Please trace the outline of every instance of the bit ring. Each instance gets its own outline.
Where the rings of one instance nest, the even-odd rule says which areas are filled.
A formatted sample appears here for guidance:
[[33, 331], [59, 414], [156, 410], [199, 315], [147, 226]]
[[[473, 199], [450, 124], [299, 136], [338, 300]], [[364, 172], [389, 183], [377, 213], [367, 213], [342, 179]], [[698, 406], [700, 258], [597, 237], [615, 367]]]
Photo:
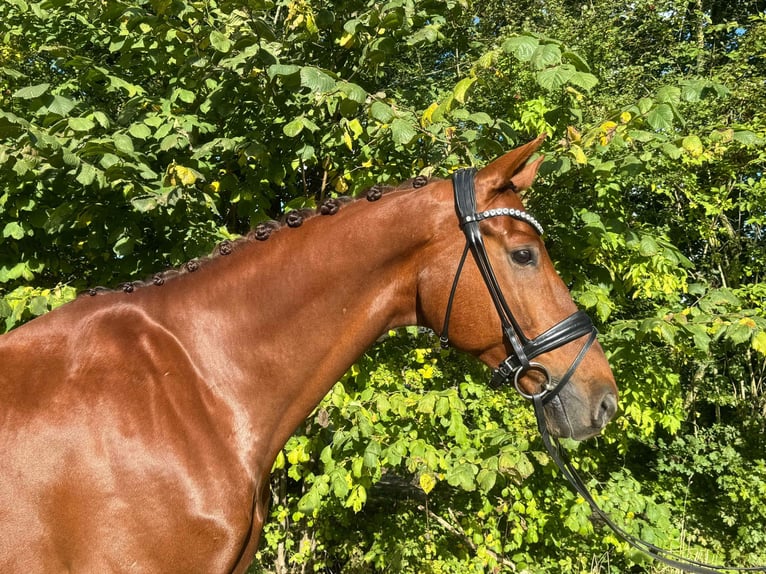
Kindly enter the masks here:
[[[540, 397], [549, 391], [548, 386], [551, 381], [550, 375], [545, 366], [537, 362], [530, 362], [527, 366], [517, 369], [514, 375], [514, 386], [519, 394], [526, 399], [533, 400], [537, 397]], [[542, 389], [539, 393], [533, 394], [527, 393], [520, 388], [520, 377], [531, 371], [536, 371], [542, 374], [545, 380], [542, 385]]]

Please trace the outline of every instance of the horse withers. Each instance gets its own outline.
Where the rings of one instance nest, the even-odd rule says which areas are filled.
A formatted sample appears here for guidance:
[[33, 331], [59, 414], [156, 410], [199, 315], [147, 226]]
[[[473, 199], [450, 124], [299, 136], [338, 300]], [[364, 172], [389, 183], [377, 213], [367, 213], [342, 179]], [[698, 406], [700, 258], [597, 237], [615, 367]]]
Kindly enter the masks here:
[[[582, 439], [598, 434], [615, 412], [617, 388], [603, 352], [587, 332], [570, 328], [576, 308], [545, 251], [535, 220], [525, 212], [518, 193], [531, 185], [540, 161], [527, 162], [540, 144], [540, 138], [497, 159], [470, 178], [476, 211], [467, 215], [457, 210], [452, 180], [419, 181], [344, 204], [329, 202], [315, 218], [295, 213], [285, 226], [262, 225], [248, 238], [220, 247], [213, 257], [119, 291], [93, 291], [0, 337], [0, 571], [25, 574], [70, 572], [213, 573], [244, 572], [253, 558], [267, 512], [270, 468], [289, 436], [354, 361], [384, 332], [405, 325], [423, 325], [441, 333], [449, 316], [449, 342], [493, 367], [506, 365], [520, 391], [531, 397], [556, 387], [556, 397], [545, 405], [545, 422], [552, 435]], [[517, 360], [534, 341], [547, 340], [552, 326], [570, 335], [535, 347], [534, 363]], [[484, 256], [466, 257], [466, 230], [479, 235]], [[511, 314], [518, 341], [503, 315], [503, 307]]]

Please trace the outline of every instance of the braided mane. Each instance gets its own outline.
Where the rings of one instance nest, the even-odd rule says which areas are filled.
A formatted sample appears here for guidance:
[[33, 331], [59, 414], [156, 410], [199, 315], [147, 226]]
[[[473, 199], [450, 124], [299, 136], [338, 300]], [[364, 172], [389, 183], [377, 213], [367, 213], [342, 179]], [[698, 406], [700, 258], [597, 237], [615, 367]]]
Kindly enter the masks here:
[[[370, 202], [377, 201], [388, 192], [424, 187], [434, 180], [422, 176], [418, 176], [395, 186], [388, 186], [381, 184], [376, 184], [358, 196], [354, 197], [345, 196], [325, 199], [316, 209], [302, 209], [289, 211], [279, 220], [271, 220], [259, 223], [246, 235], [233, 240], [224, 240], [216, 246], [210, 255], [193, 259], [177, 267], [156, 273], [148, 279], [131, 281], [121, 284], [118, 289], [126, 293], [131, 293], [138, 288], [151, 285], [162, 286], [167, 281], [185, 274], [196, 272], [211, 260], [221, 256], [228, 256], [246, 244], [256, 241], [265, 241], [274, 233], [284, 228], [298, 228], [308, 219], [319, 215], [326, 216], [335, 215], [343, 205], [364, 199]], [[92, 296], [116, 290], [103, 287], [88, 288], [81, 293]]]

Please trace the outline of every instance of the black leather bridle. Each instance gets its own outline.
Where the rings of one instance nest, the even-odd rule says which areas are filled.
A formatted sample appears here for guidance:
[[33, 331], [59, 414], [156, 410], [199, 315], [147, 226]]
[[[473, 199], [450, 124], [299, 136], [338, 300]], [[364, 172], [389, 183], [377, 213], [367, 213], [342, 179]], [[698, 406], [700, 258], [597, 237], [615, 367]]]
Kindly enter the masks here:
[[[489, 260], [479, 226], [479, 221], [500, 216], [507, 216], [528, 223], [542, 236], [544, 230], [534, 217], [523, 211], [507, 208], [477, 212], [474, 182], [476, 169], [462, 169], [453, 174], [454, 199], [460, 225], [466, 238], [466, 245], [456, 271], [448, 301], [440, 340], [443, 347], [449, 346], [449, 322], [458, 282], [469, 251], [471, 252], [487, 287], [500, 319], [504, 335], [511, 347], [511, 354], [494, 370], [491, 385], [498, 386], [512, 382], [519, 393], [533, 403], [538, 427], [545, 447], [554, 462], [571, 485], [609, 527], [629, 544], [653, 558], [673, 567], [697, 574], [715, 574], [726, 571], [747, 572], [766, 572], [763, 566], [746, 568], [711, 565], [685, 558], [635, 537], [616, 524], [597, 504], [556, 439], [548, 431], [544, 413], [544, 406], [555, 398], [570, 379], [597, 338], [597, 330], [585, 312], [577, 311], [533, 339], [525, 336], [506, 301]], [[565, 345], [586, 335], [587, 340], [562, 378], [554, 382], [543, 364], [531, 360], [542, 354]], [[545, 378], [540, 391], [533, 394], [526, 393], [519, 385], [520, 376], [534, 370]]]
[[[480, 221], [494, 217], [505, 216], [526, 222], [541, 236], [544, 228], [527, 212], [509, 208], [495, 209], [477, 212], [474, 182], [475, 169], [464, 169], [456, 172], [453, 177], [455, 203], [460, 225], [466, 238], [466, 245], [456, 271], [447, 306], [440, 341], [445, 348], [449, 343], [449, 323], [456, 290], [468, 252], [472, 254], [487, 287], [500, 319], [504, 335], [511, 347], [511, 354], [499, 364], [493, 373], [491, 384], [496, 387], [512, 382], [520, 394], [530, 400], [539, 400], [543, 406], [556, 397], [569, 380], [596, 339], [597, 331], [591, 320], [585, 312], [578, 311], [553, 326], [533, 339], [526, 337], [505, 299], [489, 260], [479, 225]], [[532, 360], [540, 355], [565, 345], [585, 335], [590, 335], [564, 376], [554, 383], [544, 365]], [[520, 386], [520, 378], [532, 370], [542, 375], [544, 380], [540, 392], [533, 394], [526, 393]]]

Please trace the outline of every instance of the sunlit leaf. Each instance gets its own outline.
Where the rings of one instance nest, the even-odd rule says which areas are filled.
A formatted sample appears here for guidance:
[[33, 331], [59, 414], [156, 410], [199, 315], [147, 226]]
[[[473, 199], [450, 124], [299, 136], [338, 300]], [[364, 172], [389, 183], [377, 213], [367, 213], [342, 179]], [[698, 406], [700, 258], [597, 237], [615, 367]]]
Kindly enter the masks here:
[[73, 100], [59, 95], [54, 95], [46, 105], [49, 112], [61, 116], [66, 116], [75, 108], [76, 104]]
[[86, 132], [90, 131], [95, 127], [95, 123], [91, 119], [82, 117], [76, 118], [69, 118], [68, 123], [70, 128], [75, 131], [80, 132]]
[[374, 101], [371, 105], [370, 110], [370, 114], [373, 118], [382, 123], [389, 123], [394, 117], [393, 111], [389, 105], [383, 102], [379, 101]]
[[20, 99], [31, 99], [39, 97], [48, 91], [50, 87], [50, 83], [43, 83], [31, 86], [27, 86], [20, 89], [13, 93], [12, 97]]
[[561, 50], [556, 44], [544, 44], [537, 47], [531, 57], [530, 62], [535, 69], [540, 70], [550, 66], [554, 66], [561, 63]]
[[422, 490], [428, 495], [433, 489], [436, 486], [437, 482], [433, 475], [429, 473], [422, 473], [419, 478], [419, 484]]
[[656, 130], [668, 130], [673, 128], [673, 112], [671, 107], [666, 102], [653, 107], [646, 116], [647, 121], [652, 128]]
[[398, 118], [392, 121], [391, 126], [392, 135], [395, 142], [399, 144], [406, 145], [410, 143], [417, 135], [417, 132], [410, 122], [404, 119]]
[[575, 71], [573, 66], [567, 64], [552, 67], [544, 70], [537, 74], [537, 81], [540, 86], [549, 91], [554, 91], [563, 87], [571, 78]]
[[534, 37], [525, 35], [520, 35], [505, 40], [502, 46], [503, 50], [514, 55], [518, 59], [522, 61], [529, 61], [532, 57], [539, 45], [538, 39]]
[[751, 344], [754, 350], [755, 350], [762, 355], [766, 355], [766, 331], [761, 330], [756, 333], [753, 336]]
[[335, 81], [333, 78], [323, 71], [313, 67], [302, 67], [300, 73], [301, 85], [311, 90], [311, 91], [320, 93], [332, 90], [335, 86]]
[[231, 43], [226, 35], [216, 30], [210, 32], [209, 38], [211, 44], [218, 52], [226, 53], [230, 51], [231, 47]]
[[465, 103], [465, 99], [468, 91], [474, 85], [477, 80], [477, 77], [468, 77], [470, 78], [465, 78], [459, 81], [454, 88], [453, 93], [455, 100], [461, 103]]

